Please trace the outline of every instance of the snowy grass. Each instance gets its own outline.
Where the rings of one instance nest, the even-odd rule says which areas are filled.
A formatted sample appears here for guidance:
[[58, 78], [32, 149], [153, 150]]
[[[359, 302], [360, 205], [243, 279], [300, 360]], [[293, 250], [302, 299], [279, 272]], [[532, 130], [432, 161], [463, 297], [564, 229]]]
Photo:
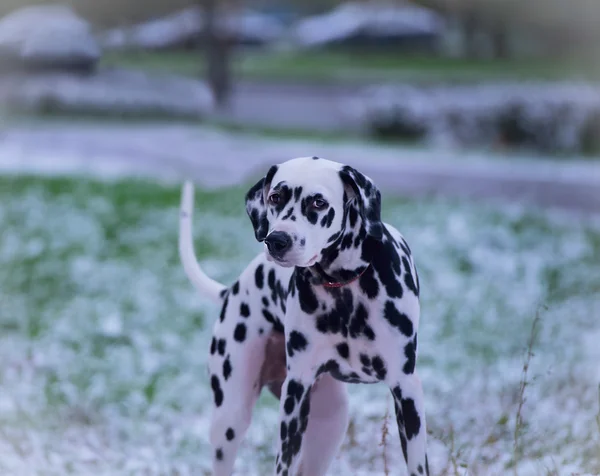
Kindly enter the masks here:
[[[2, 177], [0, 189], [0, 473], [19, 475], [46, 474], [209, 474], [208, 424], [212, 400], [205, 367], [210, 329], [218, 310], [198, 298], [182, 272], [176, 249], [179, 189], [140, 181], [103, 182], [25, 177]], [[504, 208], [433, 199], [412, 201], [387, 198], [383, 217], [403, 231], [415, 253], [420, 272], [423, 302], [419, 364], [427, 400], [431, 465], [434, 474], [600, 474], [600, 344], [600, 229], [596, 226], [517, 208]], [[350, 386], [352, 420], [345, 443], [330, 474], [361, 475], [402, 474], [401, 453], [392, 419], [384, 430], [385, 411], [393, 413], [389, 393], [383, 386]], [[242, 207], [243, 187], [197, 193], [196, 250], [209, 274], [230, 283], [258, 249]], [[265, 393], [260, 401], [249, 434], [237, 462], [238, 475], [270, 475], [277, 429], [277, 401]], [[522, 377], [535, 314], [540, 315], [526, 377]]]

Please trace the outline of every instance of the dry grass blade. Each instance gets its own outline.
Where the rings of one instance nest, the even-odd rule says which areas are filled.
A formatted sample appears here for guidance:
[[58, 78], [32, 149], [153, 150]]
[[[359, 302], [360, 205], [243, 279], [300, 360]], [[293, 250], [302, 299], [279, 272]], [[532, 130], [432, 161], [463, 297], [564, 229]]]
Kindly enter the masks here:
[[389, 434], [389, 427], [388, 423], [389, 419], [389, 406], [388, 404], [384, 418], [382, 427], [381, 440], [379, 445], [383, 447], [383, 452], [384, 474], [387, 476], [389, 476], [389, 471], [387, 455], [387, 438]]
[[529, 384], [528, 373], [531, 360], [534, 355], [533, 349], [538, 335], [538, 326], [541, 319], [539, 308], [533, 321], [527, 344], [527, 350], [522, 370], [522, 376], [520, 381], [518, 397], [518, 404], [515, 421], [515, 426], [513, 438], [513, 460], [515, 475], [517, 475], [517, 463], [522, 455], [522, 448], [520, 443], [520, 439], [523, 429], [524, 424], [523, 419], [523, 410], [526, 399], [525, 393], [526, 389]]

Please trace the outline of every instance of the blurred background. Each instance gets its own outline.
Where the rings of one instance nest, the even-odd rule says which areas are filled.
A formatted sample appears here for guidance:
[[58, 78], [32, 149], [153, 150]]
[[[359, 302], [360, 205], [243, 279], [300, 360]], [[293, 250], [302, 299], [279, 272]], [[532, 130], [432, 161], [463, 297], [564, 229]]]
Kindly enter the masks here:
[[[294, 157], [316, 155], [355, 166], [374, 179], [384, 194], [384, 218], [403, 232], [415, 253], [423, 290], [419, 364], [426, 395], [432, 474], [515, 475], [600, 474], [600, 108], [600, 3], [596, 0], [416, 0], [412, 1], [224, 0], [1, 0], [0, 13], [0, 474], [210, 474], [212, 456], [207, 439], [212, 397], [205, 369], [211, 328], [219, 311], [196, 295], [184, 275], [177, 252], [178, 185], [187, 177], [197, 183], [195, 232], [197, 255], [209, 275], [230, 284], [259, 250], [243, 207], [244, 192], [271, 165]], [[330, 474], [358, 475], [403, 474], [401, 453], [393, 426], [386, 438], [386, 411], [394, 412], [388, 392], [378, 386], [350, 386], [352, 417], [346, 440]], [[236, 466], [237, 475], [262, 475], [271, 473], [277, 434], [277, 401], [263, 394]]]

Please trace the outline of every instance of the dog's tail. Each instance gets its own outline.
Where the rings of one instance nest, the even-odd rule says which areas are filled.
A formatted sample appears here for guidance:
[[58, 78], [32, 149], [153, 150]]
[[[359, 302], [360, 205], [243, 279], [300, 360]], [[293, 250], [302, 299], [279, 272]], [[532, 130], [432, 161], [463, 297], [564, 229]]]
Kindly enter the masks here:
[[194, 206], [194, 186], [190, 181], [186, 181], [183, 186], [182, 190], [179, 225], [179, 248], [180, 258], [186, 274], [191, 282], [200, 293], [216, 302], [221, 303], [226, 286], [214, 280], [204, 273], [199, 264], [195, 254], [192, 233], [192, 217]]

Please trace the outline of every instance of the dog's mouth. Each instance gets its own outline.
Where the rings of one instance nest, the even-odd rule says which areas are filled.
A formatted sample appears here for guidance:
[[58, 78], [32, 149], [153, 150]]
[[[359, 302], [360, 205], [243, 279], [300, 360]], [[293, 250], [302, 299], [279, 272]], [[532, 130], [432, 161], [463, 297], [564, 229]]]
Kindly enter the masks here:
[[287, 260], [281, 258], [277, 258], [273, 256], [267, 251], [266, 254], [267, 260], [276, 264], [283, 267], [291, 267], [295, 265], [291, 263]]
[[[280, 258], [273, 257], [267, 250], [266, 254], [267, 260], [276, 264], [283, 267], [288, 267], [299, 266], [299, 265], [288, 260]], [[303, 267], [308, 267], [313, 266], [317, 262], [318, 258], [318, 254], [315, 254]]]

